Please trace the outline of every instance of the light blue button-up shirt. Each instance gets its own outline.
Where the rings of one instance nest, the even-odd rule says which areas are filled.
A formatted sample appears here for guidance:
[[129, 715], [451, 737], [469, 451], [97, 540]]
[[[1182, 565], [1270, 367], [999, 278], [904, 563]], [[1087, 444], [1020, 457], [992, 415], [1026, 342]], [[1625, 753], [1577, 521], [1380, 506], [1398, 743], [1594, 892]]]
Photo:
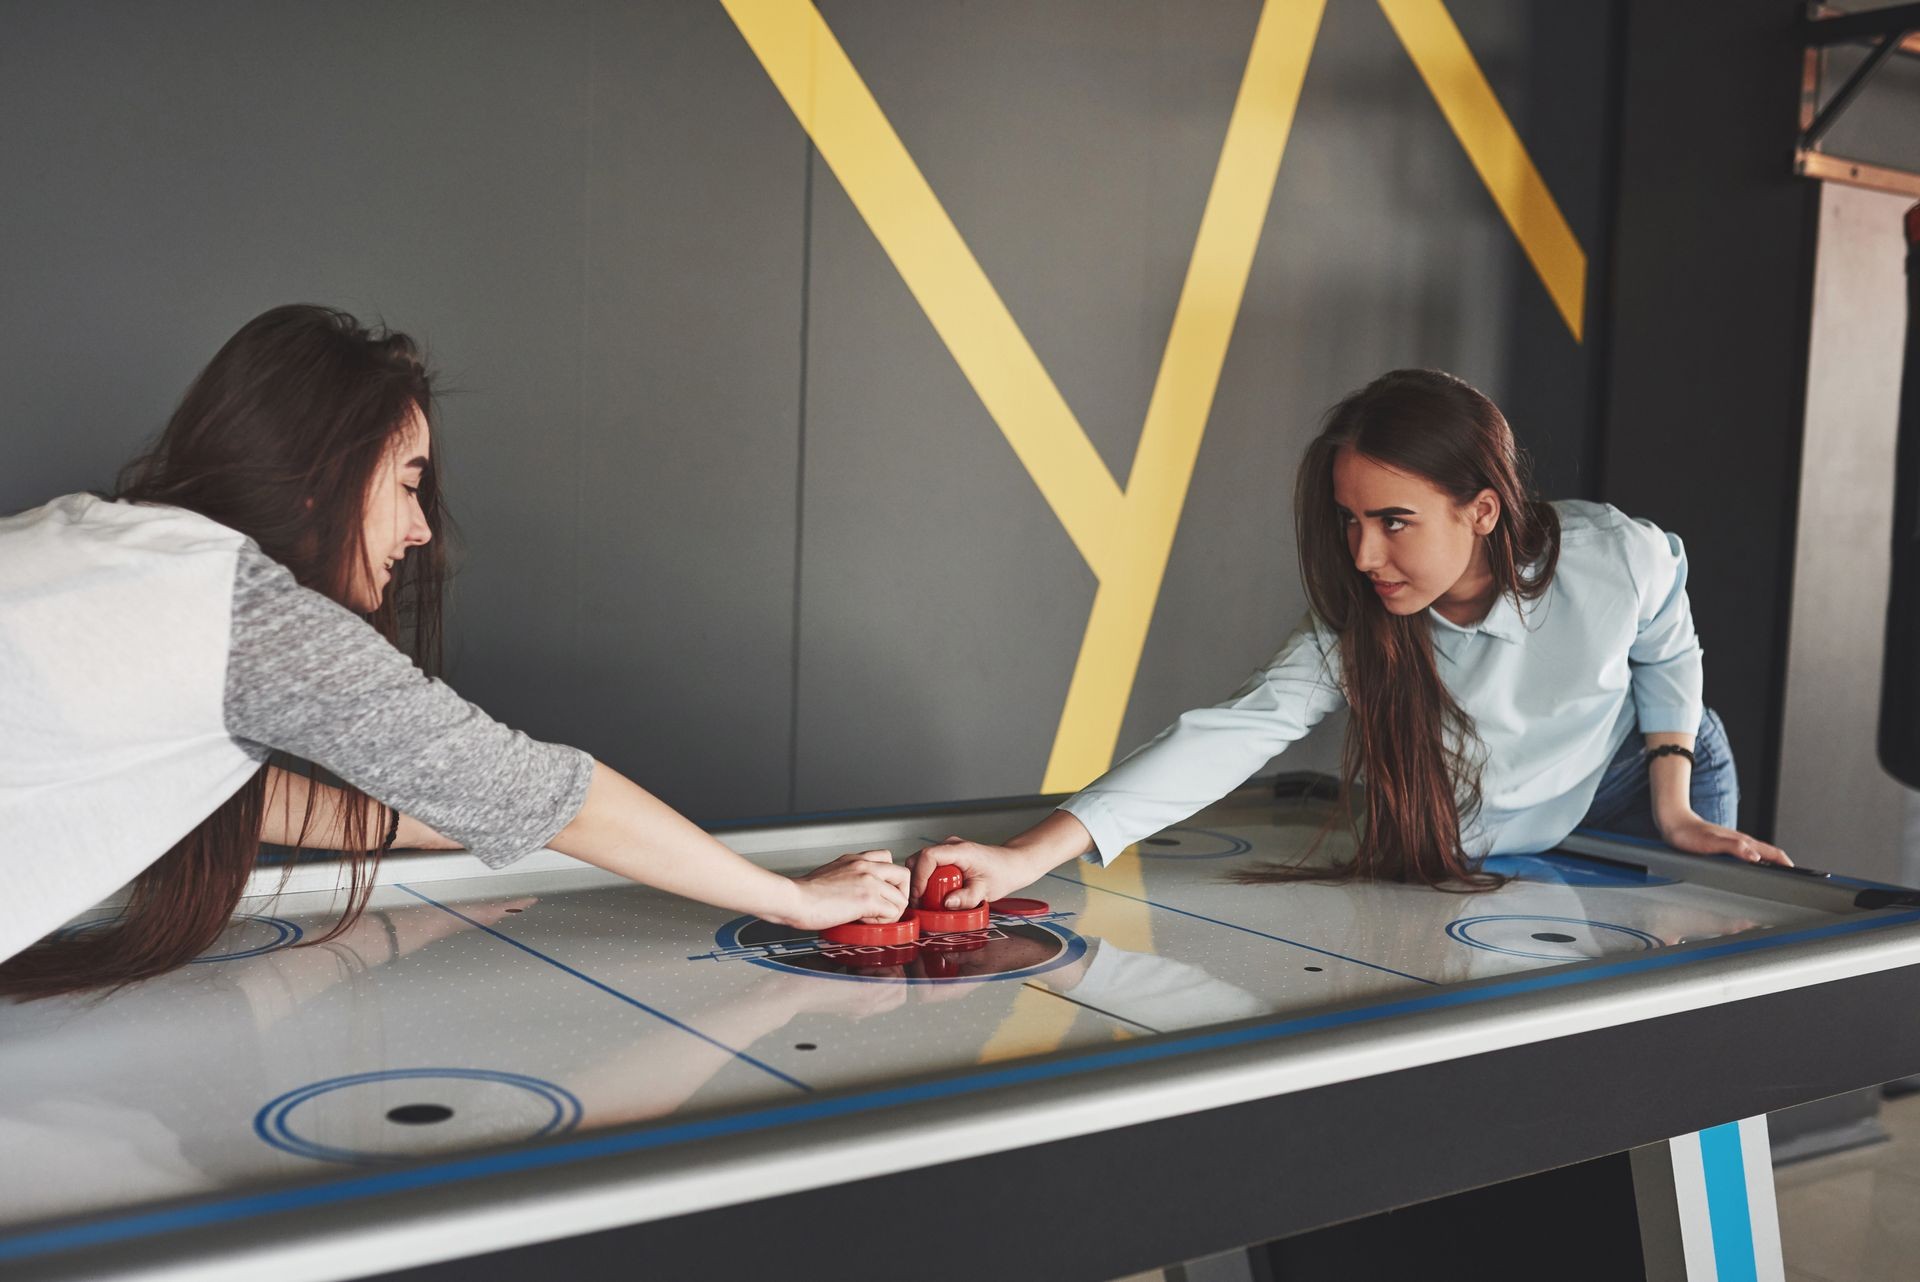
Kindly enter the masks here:
[[[1473, 855], [1544, 850], [1562, 841], [1585, 816], [1608, 764], [1630, 733], [1696, 732], [1702, 716], [1702, 656], [1686, 593], [1686, 561], [1681, 540], [1603, 503], [1557, 502], [1562, 551], [1547, 593], [1520, 608], [1503, 595], [1479, 623], [1462, 627], [1428, 609], [1439, 675], [1472, 722], [1484, 751], [1479, 815], [1461, 839]], [[1238, 786], [1345, 701], [1339, 689], [1337, 636], [1310, 613], [1270, 662], [1221, 705], [1191, 711], [1060, 807], [1078, 817], [1091, 833], [1101, 862], [1109, 863], [1131, 844], [1195, 813]]]

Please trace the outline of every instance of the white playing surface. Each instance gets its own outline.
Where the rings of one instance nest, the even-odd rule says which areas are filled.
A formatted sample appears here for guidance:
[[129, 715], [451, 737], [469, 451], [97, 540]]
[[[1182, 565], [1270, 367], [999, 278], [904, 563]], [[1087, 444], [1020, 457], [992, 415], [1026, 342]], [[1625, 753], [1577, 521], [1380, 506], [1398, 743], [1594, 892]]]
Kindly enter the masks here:
[[[822, 959], [810, 941], [585, 869], [517, 872], [380, 887], [365, 918], [337, 941], [291, 948], [296, 929], [310, 941], [330, 924], [332, 896], [318, 891], [250, 901], [211, 959], [105, 1001], [56, 1001], [0, 1009], [0, 1226], [42, 1220], [662, 1117], [708, 1113], [1277, 1012], [1299, 1012], [1754, 929], [1833, 919], [1818, 910], [1686, 884], [1567, 884], [1552, 859], [1527, 865], [1530, 877], [1493, 894], [1456, 895], [1398, 886], [1236, 886], [1225, 874], [1252, 861], [1298, 852], [1323, 812], [1313, 806], [1201, 816], [1104, 869], [1074, 863], [1024, 893], [1049, 901], [1055, 914], [1034, 924], [999, 918], [973, 950]], [[887, 844], [902, 857], [964, 819], [920, 819]], [[754, 854], [761, 863], [796, 872], [842, 852], [815, 848]]]

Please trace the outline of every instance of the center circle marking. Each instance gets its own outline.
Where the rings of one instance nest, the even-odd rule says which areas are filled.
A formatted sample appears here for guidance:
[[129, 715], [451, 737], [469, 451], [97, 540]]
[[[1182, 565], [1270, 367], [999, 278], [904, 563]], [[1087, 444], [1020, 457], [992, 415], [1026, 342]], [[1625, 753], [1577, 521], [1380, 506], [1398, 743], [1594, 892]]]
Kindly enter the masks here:
[[973, 983], [1026, 978], [1065, 966], [1086, 953], [1086, 940], [1052, 921], [996, 915], [986, 930], [926, 937], [906, 946], [835, 946], [819, 940], [812, 933], [746, 916], [729, 922], [715, 934], [720, 949], [767, 947], [775, 950], [766, 956], [749, 958], [755, 965], [834, 980], [873, 983], [938, 984]]

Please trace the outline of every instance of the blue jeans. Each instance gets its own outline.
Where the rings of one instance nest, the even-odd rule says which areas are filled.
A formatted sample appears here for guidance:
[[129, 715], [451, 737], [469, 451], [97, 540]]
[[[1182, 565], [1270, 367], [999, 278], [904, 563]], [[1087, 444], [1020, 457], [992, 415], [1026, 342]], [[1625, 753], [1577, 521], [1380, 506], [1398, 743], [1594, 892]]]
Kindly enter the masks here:
[[[1653, 841], [1660, 840], [1652, 811], [1648, 766], [1643, 758], [1644, 736], [1637, 731], [1631, 733], [1607, 768], [1582, 826]], [[1697, 731], [1690, 794], [1692, 809], [1708, 822], [1728, 827], [1737, 827], [1738, 787], [1736, 768], [1723, 724], [1718, 714], [1709, 709], [1704, 714]]]

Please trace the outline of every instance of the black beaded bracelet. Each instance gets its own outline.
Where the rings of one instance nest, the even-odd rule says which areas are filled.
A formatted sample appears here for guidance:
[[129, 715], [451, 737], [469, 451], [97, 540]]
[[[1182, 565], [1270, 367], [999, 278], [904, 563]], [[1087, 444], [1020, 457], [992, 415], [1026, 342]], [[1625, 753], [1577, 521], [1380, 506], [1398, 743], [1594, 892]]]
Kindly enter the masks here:
[[390, 809], [391, 818], [384, 839], [379, 848], [382, 852], [390, 851], [397, 837], [400, 819], [400, 812], [396, 809]]
[[1645, 759], [1650, 762], [1660, 757], [1672, 755], [1685, 757], [1690, 765], [1695, 763], [1694, 751], [1676, 744], [1667, 744], [1645, 751]]

